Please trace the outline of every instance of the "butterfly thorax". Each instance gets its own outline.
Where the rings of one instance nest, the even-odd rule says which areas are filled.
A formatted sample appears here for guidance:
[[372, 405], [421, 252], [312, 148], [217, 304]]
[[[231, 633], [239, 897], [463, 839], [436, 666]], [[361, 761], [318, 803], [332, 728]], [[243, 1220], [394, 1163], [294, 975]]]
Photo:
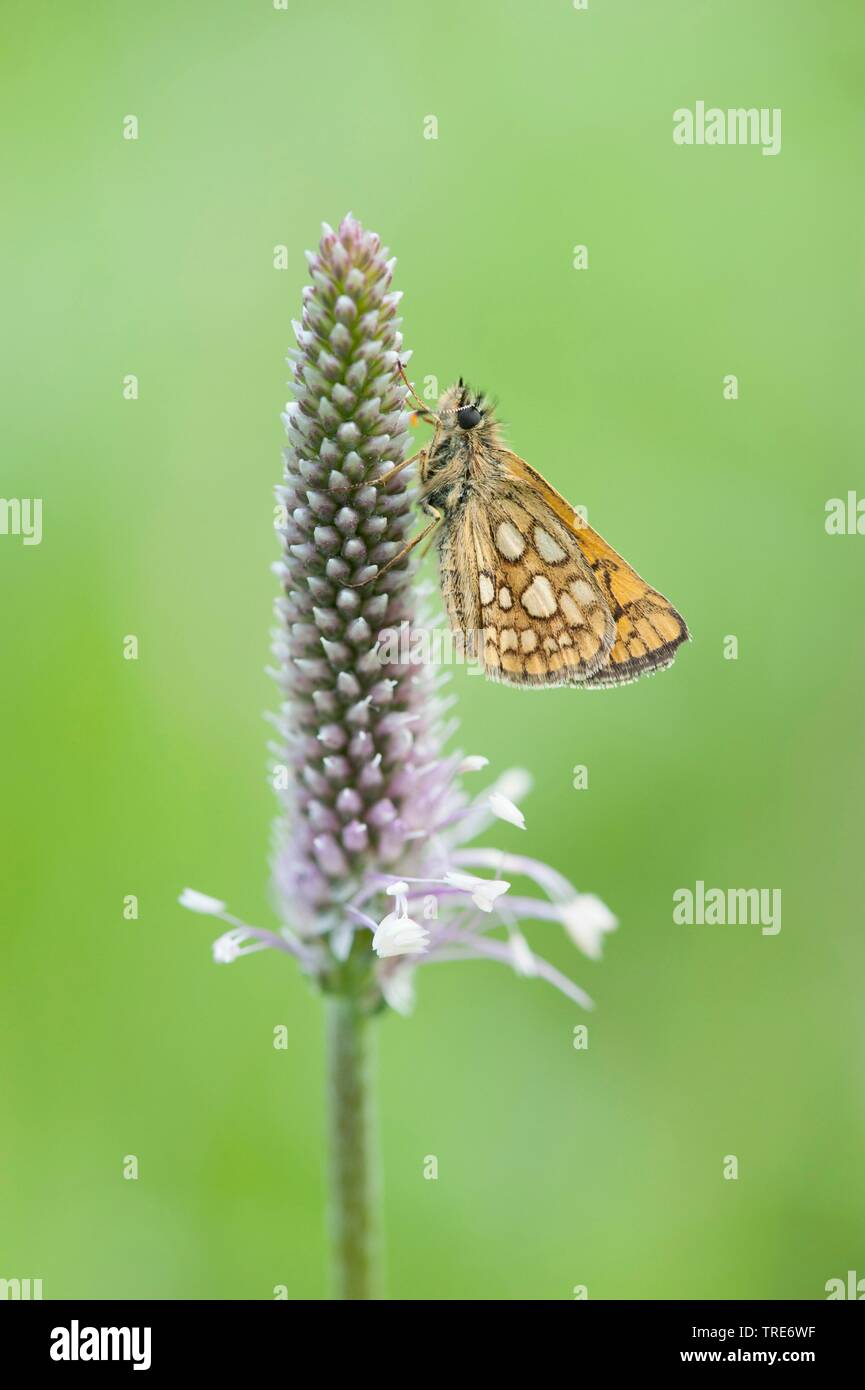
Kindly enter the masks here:
[[447, 511], [451, 511], [471, 493], [493, 485], [499, 472], [495, 450], [474, 434], [462, 436], [450, 432], [440, 434], [425, 455], [421, 468], [420, 499]]
[[[502, 466], [499, 457], [503, 444], [500, 427], [494, 419], [491, 403], [481, 394], [474, 394], [461, 382], [445, 391], [439, 403], [436, 433], [424, 456], [420, 472], [420, 500], [446, 513], [461, 509], [472, 495], [494, 494], [501, 482]], [[474, 422], [468, 428], [459, 421], [467, 417]]]

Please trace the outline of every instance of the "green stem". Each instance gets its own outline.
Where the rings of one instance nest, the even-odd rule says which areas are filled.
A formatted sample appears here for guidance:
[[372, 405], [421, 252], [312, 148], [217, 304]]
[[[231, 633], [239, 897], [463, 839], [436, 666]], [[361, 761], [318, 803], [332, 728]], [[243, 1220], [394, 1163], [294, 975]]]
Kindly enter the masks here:
[[355, 997], [329, 994], [325, 999], [327, 1024], [328, 1116], [330, 1159], [330, 1212], [334, 1297], [344, 1300], [372, 1300], [382, 1297], [381, 1281], [380, 1189], [373, 1092], [375, 1019], [362, 1012]]

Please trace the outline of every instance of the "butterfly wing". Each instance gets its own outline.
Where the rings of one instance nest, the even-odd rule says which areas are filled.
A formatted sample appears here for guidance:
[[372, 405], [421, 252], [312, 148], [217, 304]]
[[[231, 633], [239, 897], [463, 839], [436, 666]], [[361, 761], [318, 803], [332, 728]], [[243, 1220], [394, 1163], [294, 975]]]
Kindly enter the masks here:
[[441, 549], [442, 591], [452, 624], [465, 634], [467, 649], [478, 657], [488, 678], [517, 686], [550, 686], [586, 682], [605, 666], [615, 639], [615, 625], [606, 599], [570, 530], [525, 486], [490, 497], [469, 499], [458, 522], [449, 528]]
[[665, 597], [646, 583], [541, 475], [517, 455], [504, 451], [512, 493], [525, 489], [525, 494], [557, 519], [572, 537], [576, 548], [586, 564], [614, 622], [614, 637], [604, 661], [580, 681], [588, 689], [631, 682], [642, 675], [663, 669], [672, 664], [679, 645], [691, 637], [684, 619]]

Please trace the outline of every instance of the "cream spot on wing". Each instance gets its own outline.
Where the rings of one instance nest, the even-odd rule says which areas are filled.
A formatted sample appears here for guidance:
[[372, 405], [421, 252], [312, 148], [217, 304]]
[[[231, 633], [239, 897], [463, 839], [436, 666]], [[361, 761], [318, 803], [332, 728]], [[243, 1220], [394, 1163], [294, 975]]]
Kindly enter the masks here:
[[572, 640], [570, 636], [567, 632], [562, 632], [558, 637], [559, 644], [562, 649], [572, 646]]
[[504, 652], [511, 649], [516, 651], [517, 647], [517, 636], [516, 631], [512, 628], [506, 628], [501, 630], [500, 637], [500, 650]]
[[540, 525], [534, 525], [534, 541], [538, 552], [543, 560], [548, 563], [557, 563], [566, 558], [566, 552], [556, 540]]
[[522, 605], [531, 616], [538, 618], [552, 616], [556, 611], [556, 598], [549, 580], [543, 575], [536, 575], [521, 597]]
[[550, 653], [554, 652], [558, 650], [558, 644], [556, 638], [551, 636], [549, 636], [544, 639], [543, 645], [545, 650]]
[[509, 521], [502, 521], [496, 529], [496, 543], [501, 554], [508, 560], [516, 560], [520, 558], [525, 547], [525, 541], [519, 530]]
[[570, 585], [570, 590], [576, 600], [582, 604], [593, 604], [597, 603], [597, 592], [586, 580], [580, 579], [575, 579]]
[[603, 637], [606, 631], [607, 620], [604, 612], [600, 607], [596, 607], [589, 613], [589, 624], [592, 629], [599, 637]]
[[532, 652], [537, 647], [537, 635], [534, 629], [524, 629], [520, 635], [520, 642], [523, 652], [527, 654]]
[[488, 605], [492, 603], [495, 597], [495, 590], [492, 582], [489, 576], [482, 573], [479, 577], [479, 592], [482, 605]]
[[579, 626], [585, 624], [585, 617], [581, 609], [570, 596], [569, 594], [565, 593], [560, 596], [560, 603], [561, 609], [568, 623], [574, 626]]
[[499, 590], [498, 601], [499, 605], [502, 610], [506, 611], [512, 607], [512, 597], [509, 589], [505, 585]]

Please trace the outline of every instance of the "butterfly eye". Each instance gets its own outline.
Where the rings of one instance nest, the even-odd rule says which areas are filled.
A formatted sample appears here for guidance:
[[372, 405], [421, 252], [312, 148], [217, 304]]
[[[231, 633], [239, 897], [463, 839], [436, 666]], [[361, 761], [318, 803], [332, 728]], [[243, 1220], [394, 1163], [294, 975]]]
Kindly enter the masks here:
[[470, 430], [477, 426], [481, 419], [481, 414], [474, 406], [463, 406], [457, 410], [456, 414], [457, 422], [460, 428], [464, 430]]

